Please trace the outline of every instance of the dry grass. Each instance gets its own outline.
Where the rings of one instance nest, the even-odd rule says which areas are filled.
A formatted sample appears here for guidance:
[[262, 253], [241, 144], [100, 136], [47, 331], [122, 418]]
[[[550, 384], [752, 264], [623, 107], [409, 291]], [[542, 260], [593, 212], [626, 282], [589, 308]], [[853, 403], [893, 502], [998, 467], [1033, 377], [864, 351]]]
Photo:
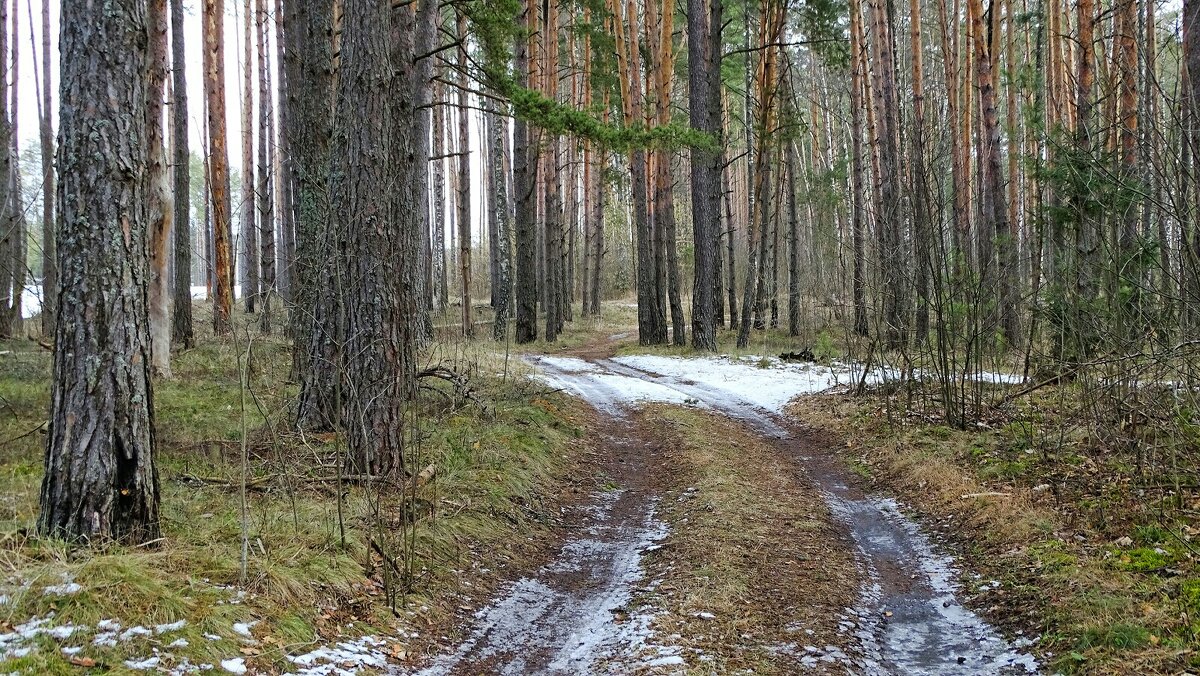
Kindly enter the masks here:
[[802, 481], [798, 468], [775, 448], [725, 418], [687, 408], [654, 405], [641, 414], [650, 429], [661, 439], [671, 472], [662, 502], [662, 515], [673, 527], [667, 546], [649, 559], [651, 575], [664, 579], [651, 602], [670, 611], [656, 621], [660, 636], [682, 635], [687, 647], [707, 656], [708, 662], [691, 661], [695, 673], [733, 673], [742, 670], [764, 674], [810, 672], [798, 662], [805, 645], [837, 645], [845, 641], [837, 632], [836, 615], [854, 602], [859, 588], [851, 546], [844, 539], [818, 494]]

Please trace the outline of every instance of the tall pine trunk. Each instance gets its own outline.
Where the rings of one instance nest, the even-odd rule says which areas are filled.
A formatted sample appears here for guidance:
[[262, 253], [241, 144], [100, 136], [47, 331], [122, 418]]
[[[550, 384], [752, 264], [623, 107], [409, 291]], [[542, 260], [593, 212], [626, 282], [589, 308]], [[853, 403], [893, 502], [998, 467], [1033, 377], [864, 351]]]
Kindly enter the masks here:
[[147, 298], [149, 279], [149, 152], [146, 115], [148, 56], [146, 3], [139, 0], [114, 0], [104, 3], [67, 2], [62, 4], [59, 42], [62, 80], [60, 84], [58, 220], [61, 234], [58, 250], [62, 287], [56, 325], [49, 428], [37, 530], [45, 535], [98, 543], [113, 540], [135, 543], [150, 542], [159, 537], [159, 482], [155, 462], [155, 434]]
[[270, 334], [272, 330], [272, 302], [276, 287], [275, 199], [273, 190], [274, 136], [271, 91], [271, 68], [268, 62], [267, 35], [267, 16], [266, 0], [255, 0], [255, 6], [258, 84], [258, 159], [256, 167], [256, 197], [258, 209], [260, 253], [258, 258], [260, 265], [260, 328], [263, 334]]
[[224, 13], [223, 0], [204, 0], [203, 7], [204, 39], [204, 64], [206, 76], [206, 106], [209, 141], [209, 205], [212, 215], [214, 298], [214, 331], [218, 336], [230, 333], [233, 302], [233, 279], [231, 241], [231, 205], [226, 124], [224, 61]]
[[471, 247], [470, 161], [469, 114], [468, 100], [466, 15], [460, 11], [457, 15], [458, 57], [458, 108], [459, 130], [458, 185], [457, 217], [458, 223], [460, 275], [462, 284], [461, 297], [462, 334], [469, 338], [474, 336], [473, 318], [471, 305], [472, 293]]
[[716, 327], [716, 307], [719, 300], [713, 296], [719, 293], [721, 220], [722, 166], [722, 134], [720, 78], [721, 35], [723, 24], [723, 0], [691, 0], [688, 13], [689, 111], [690, 123], [693, 128], [711, 136], [712, 148], [693, 147], [691, 151], [691, 202], [695, 267], [693, 284], [692, 325], [692, 346], [698, 350], [713, 351], [717, 350]]
[[297, 410], [297, 425], [305, 430], [331, 430], [338, 420], [337, 395], [340, 373], [337, 367], [340, 332], [340, 296], [336, 287], [327, 280], [342, 267], [340, 236], [330, 224], [329, 168], [333, 94], [332, 53], [333, 0], [315, 0], [293, 4], [286, 36], [292, 67], [288, 70], [286, 114], [289, 125], [288, 142], [295, 179], [294, 190], [297, 252], [293, 280], [295, 302], [291, 315], [295, 370], [301, 385]]
[[188, 131], [188, 106], [184, 28], [184, 0], [170, 0], [173, 86], [172, 127], [174, 142], [173, 150], [174, 250], [174, 296], [172, 318], [172, 340], [184, 349], [194, 347], [194, 335], [191, 290], [192, 246], [190, 210], [190, 161]]
[[147, 7], [147, 28], [150, 40], [148, 52], [149, 68], [147, 73], [145, 114], [147, 118], [146, 134], [149, 156], [148, 222], [150, 242], [150, 264], [149, 313], [152, 347], [153, 370], [157, 376], [170, 377], [170, 304], [171, 300], [169, 266], [171, 254], [171, 226], [174, 215], [164, 139], [163, 112], [163, 92], [167, 74], [167, 0], [149, 0]]
[[392, 94], [404, 94], [407, 86], [394, 93], [397, 78], [392, 55], [394, 32], [405, 33], [404, 27], [394, 31], [390, 0], [346, 0], [341, 37], [330, 169], [330, 214], [335, 230], [342, 232], [346, 249], [341, 285], [345, 295], [345, 327], [344, 364], [346, 381], [342, 391], [341, 424], [347, 439], [346, 470], [359, 474], [386, 475], [403, 473], [403, 406], [409, 381], [405, 376], [412, 349], [404, 329], [404, 307], [399, 280], [404, 252], [399, 206], [393, 194], [406, 192], [401, 168], [396, 161], [400, 147], [411, 148], [411, 121], [394, 119]]
[[[537, 235], [535, 196], [537, 153], [528, 122], [519, 115], [514, 121], [513, 176], [513, 188], [515, 204], [516, 296], [516, 341], [523, 344], [537, 340], [537, 276], [536, 261]], [[537, 31], [536, 0], [522, 0], [522, 14], [516, 19], [525, 27], [529, 37], [516, 42], [514, 65], [518, 86], [529, 88], [531, 68], [530, 46]]]
[[56, 230], [55, 219], [56, 170], [54, 160], [54, 141], [52, 123], [51, 69], [50, 65], [51, 51], [51, 40], [50, 3], [43, 2], [41, 13], [41, 59], [39, 131], [43, 175], [42, 194], [43, 199], [42, 224], [42, 307], [41, 312], [42, 334], [48, 337], [54, 335], [57, 294]]
[[242, 8], [243, 36], [241, 111], [241, 170], [240, 221], [239, 235], [242, 255], [242, 295], [246, 313], [256, 313], [260, 289], [260, 278], [256, 200], [255, 160], [254, 145], [253, 51], [252, 15], [253, 11], [251, 0], [244, 0]]

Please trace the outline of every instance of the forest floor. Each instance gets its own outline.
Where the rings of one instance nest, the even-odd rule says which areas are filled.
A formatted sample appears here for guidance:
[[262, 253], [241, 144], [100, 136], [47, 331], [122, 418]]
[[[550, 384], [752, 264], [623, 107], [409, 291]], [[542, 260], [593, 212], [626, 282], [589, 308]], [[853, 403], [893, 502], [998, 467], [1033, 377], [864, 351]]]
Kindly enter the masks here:
[[[477, 674], [482, 673], [1025, 673], [1039, 661], [1045, 671], [1099, 673], [1177, 673], [1192, 668], [1200, 590], [1191, 543], [1193, 500], [1156, 501], [1120, 475], [1127, 468], [1076, 434], [1069, 454], [1034, 453], [1029, 419], [1048, 427], [1054, 407], [1042, 401], [958, 432], [926, 414], [892, 419], [887, 390], [852, 363], [839, 363], [826, 333], [802, 343], [768, 331], [748, 351], [698, 358], [685, 348], [639, 349], [629, 304], [609, 303], [600, 319], [576, 320], [555, 344], [509, 345], [457, 338], [450, 320], [423, 359], [468, 376], [471, 397], [434, 381], [413, 411], [418, 442], [409, 449], [413, 467], [431, 468], [432, 480], [417, 486], [336, 485], [340, 439], [286, 432], [296, 385], [287, 381], [288, 346], [282, 338], [254, 339], [250, 389], [237, 386], [251, 328], [238, 342], [203, 336], [198, 347], [175, 356], [175, 377], [155, 387], [165, 539], [151, 547], [75, 551], [34, 536], [50, 353], [31, 341], [0, 345], [0, 673], [152, 672]], [[247, 476], [247, 571], [240, 571], [242, 471]], [[782, 363], [770, 354], [812, 346], [820, 363]], [[248, 464], [240, 462], [244, 417]], [[1037, 397], [1071, 396], [1048, 387]], [[866, 396], [846, 394], [861, 381]]]

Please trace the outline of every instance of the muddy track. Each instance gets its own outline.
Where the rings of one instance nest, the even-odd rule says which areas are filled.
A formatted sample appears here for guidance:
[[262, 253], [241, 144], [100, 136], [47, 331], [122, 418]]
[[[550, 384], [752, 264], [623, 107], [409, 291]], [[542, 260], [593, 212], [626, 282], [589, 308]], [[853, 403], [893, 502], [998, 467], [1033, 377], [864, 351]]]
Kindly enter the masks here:
[[584, 504], [573, 508], [563, 521], [569, 535], [553, 560], [534, 573], [505, 587], [498, 598], [477, 614], [468, 636], [453, 652], [437, 657], [420, 675], [532, 674], [624, 674], [639, 665], [667, 665], [681, 661], [671, 649], [652, 645], [648, 610], [629, 607], [636, 593], [645, 589], [640, 558], [668, 533], [665, 524], [656, 518], [657, 489], [652, 478], [659, 474], [655, 464], [657, 442], [643, 431], [634, 419], [617, 410], [600, 417], [598, 429], [592, 429], [604, 451], [600, 461], [598, 488]]
[[1023, 674], [1037, 671], [1034, 660], [957, 600], [956, 566], [892, 500], [863, 492], [835, 456], [830, 443], [715, 383], [634, 367], [597, 349], [576, 360], [532, 358], [548, 382], [592, 404], [602, 415], [607, 457], [605, 468], [613, 490], [598, 492], [589, 506], [576, 514], [577, 536], [568, 539], [555, 560], [530, 577], [516, 582], [496, 601], [478, 614], [470, 635], [454, 652], [442, 656], [421, 674], [582, 674], [623, 673], [683, 665], [683, 658], [670, 647], [655, 645], [649, 610], [628, 607], [639, 588], [644, 589], [640, 556], [668, 531], [654, 516], [658, 492], [652, 482], [655, 442], [629, 413], [641, 400], [702, 406], [744, 425], [802, 467], [812, 490], [818, 491], [844, 529], [865, 583], [857, 605], [846, 609], [842, 623], [846, 636], [842, 665], [853, 674]]

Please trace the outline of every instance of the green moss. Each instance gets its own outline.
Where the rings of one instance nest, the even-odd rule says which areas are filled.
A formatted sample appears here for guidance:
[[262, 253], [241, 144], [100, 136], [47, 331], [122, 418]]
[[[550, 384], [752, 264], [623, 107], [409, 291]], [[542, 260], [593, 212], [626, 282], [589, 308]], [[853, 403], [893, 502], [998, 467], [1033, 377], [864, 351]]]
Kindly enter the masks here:
[[1126, 550], [1113, 550], [1114, 565], [1120, 569], [1132, 572], [1154, 572], [1170, 566], [1178, 560], [1178, 556], [1174, 552], [1158, 547], [1140, 547]]
[[1032, 545], [1029, 549], [1031, 555], [1040, 566], [1049, 572], [1059, 571], [1073, 567], [1078, 564], [1078, 557], [1066, 551], [1063, 542], [1056, 540], [1046, 540]]

